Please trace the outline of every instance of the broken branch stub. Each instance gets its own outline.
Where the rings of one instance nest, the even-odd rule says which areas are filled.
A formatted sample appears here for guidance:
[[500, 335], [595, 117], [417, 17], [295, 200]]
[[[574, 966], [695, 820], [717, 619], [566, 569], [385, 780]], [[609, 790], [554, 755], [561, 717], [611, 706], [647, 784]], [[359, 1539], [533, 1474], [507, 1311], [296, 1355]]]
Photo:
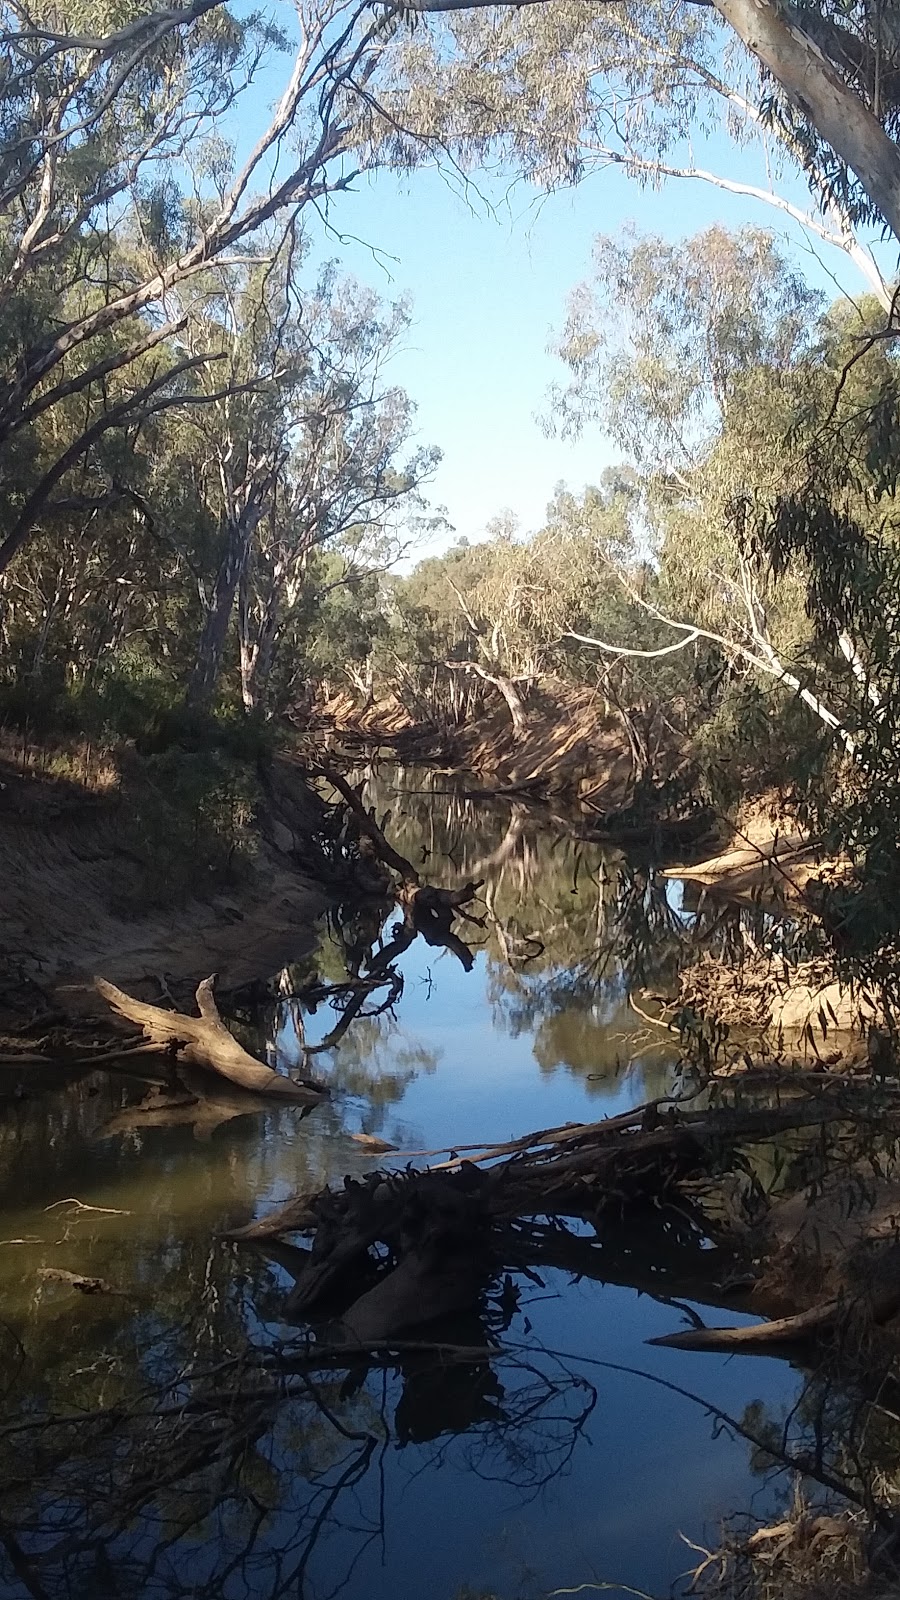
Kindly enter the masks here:
[[118, 1015], [140, 1027], [151, 1045], [174, 1060], [215, 1074], [249, 1092], [302, 1104], [314, 1104], [328, 1095], [325, 1087], [298, 1083], [281, 1075], [248, 1053], [231, 1034], [222, 1021], [214, 998], [212, 976], [200, 983], [195, 994], [200, 1016], [191, 1017], [134, 999], [111, 983], [99, 977], [94, 980], [97, 991]]

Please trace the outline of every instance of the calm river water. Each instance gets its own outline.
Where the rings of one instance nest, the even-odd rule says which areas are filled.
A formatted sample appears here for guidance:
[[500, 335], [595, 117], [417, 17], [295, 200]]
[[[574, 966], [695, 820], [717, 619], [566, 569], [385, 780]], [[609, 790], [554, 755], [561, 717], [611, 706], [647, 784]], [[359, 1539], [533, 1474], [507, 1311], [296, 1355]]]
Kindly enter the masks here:
[[[680, 887], [507, 804], [488, 808], [427, 788], [422, 776], [393, 770], [378, 778], [377, 797], [395, 842], [435, 882], [485, 878], [486, 927], [469, 926], [474, 963], [416, 941], [398, 960], [403, 988], [388, 1011], [355, 1017], [332, 1048], [315, 1050], [341, 1023], [340, 997], [298, 1001], [296, 991], [336, 983], [388, 934], [394, 916], [323, 920], [316, 950], [279, 976], [262, 1026], [270, 1059], [288, 1071], [312, 1048], [312, 1070], [329, 1081], [333, 1097], [304, 1117], [290, 1109], [223, 1120], [218, 1126], [151, 1127], [132, 1108], [138, 1092], [104, 1076], [6, 1110], [0, 1129], [0, 1270], [4, 1302], [0, 1335], [8, 1430], [0, 1430], [7, 1495], [0, 1533], [0, 1596], [344, 1597], [348, 1600], [523, 1600], [592, 1583], [667, 1595], [698, 1558], [692, 1546], [716, 1540], [722, 1519], [736, 1510], [766, 1510], [788, 1491], [706, 1407], [778, 1422], [800, 1397], [804, 1377], [786, 1362], [690, 1355], [648, 1347], [646, 1339], [683, 1326], [683, 1308], [635, 1290], [547, 1269], [499, 1284], [479, 1327], [459, 1331], [468, 1344], [500, 1329], [509, 1353], [493, 1364], [439, 1372], [409, 1356], [403, 1365], [354, 1376], [326, 1375], [311, 1393], [293, 1388], [214, 1466], [199, 1458], [118, 1505], [112, 1468], [121, 1419], [192, 1362], [227, 1363], [247, 1337], [275, 1341], [295, 1333], [281, 1323], [285, 1269], [216, 1237], [303, 1190], [424, 1148], [505, 1138], [566, 1121], [608, 1115], [666, 1090], [675, 1063], [668, 1041], [628, 1006], [631, 985], [670, 978], [692, 920]], [[76, 1420], [57, 1460], [33, 1445], [42, 1419], [60, 1411]], [[102, 1276], [118, 1293], [82, 1295], [55, 1272]], [[352, 1134], [387, 1139], [401, 1155], [373, 1156]], [[102, 1413], [110, 1430], [98, 1444], [94, 1424]], [[78, 1432], [90, 1423], [95, 1460]]]

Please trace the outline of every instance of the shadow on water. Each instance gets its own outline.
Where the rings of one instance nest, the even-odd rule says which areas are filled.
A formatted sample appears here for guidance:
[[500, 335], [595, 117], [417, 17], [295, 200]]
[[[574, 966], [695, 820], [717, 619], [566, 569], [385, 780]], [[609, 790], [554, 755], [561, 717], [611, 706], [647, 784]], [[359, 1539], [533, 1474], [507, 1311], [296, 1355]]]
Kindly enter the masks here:
[[444, 1352], [411, 1347], [337, 1367], [284, 1319], [291, 1249], [264, 1258], [220, 1238], [298, 1192], [371, 1170], [379, 1159], [357, 1136], [377, 1137], [405, 1151], [516, 1135], [569, 1120], [592, 1119], [667, 1092], [677, 1063], [672, 1043], [628, 1004], [634, 986], [670, 983], [690, 939], [726, 946], [752, 932], [753, 914], [690, 901], [647, 860], [624, 860], [510, 804], [492, 809], [454, 794], [429, 792], [420, 775], [393, 771], [374, 782], [370, 800], [390, 816], [391, 839], [436, 884], [483, 878], [482, 924], [464, 927], [468, 952], [413, 938], [391, 906], [334, 907], [314, 955], [232, 1004], [240, 1027], [260, 1027], [270, 1059], [284, 1071], [314, 1063], [333, 1095], [305, 1118], [289, 1108], [244, 1116], [225, 1100], [213, 1113], [156, 1124], [134, 1106], [139, 1093], [103, 1076], [7, 1108], [0, 1130], [0, 1262], [5, 1420], [0, 1426], [0, 1596], [345, 1597], [349, 1600], [450, 1600], [463, 1594], [526, 1597], [599, 1581], [665, 1594], [696, 1558], [680, 1536], [702, 1542], [735, 1507], [772, 1508], [786, 1488], [773, 1457], [816, 1433], [821, 1405], [814, 1383], [783, 1361], [689, 1357], [643, 1343], [680, 1325], [680, 1285], [691, 1237], [659, 1218], [600, 1247], [589, 1231], [534, 1223], [519, 1261], [485, 1287], [477, 1312], [443, 1328]]

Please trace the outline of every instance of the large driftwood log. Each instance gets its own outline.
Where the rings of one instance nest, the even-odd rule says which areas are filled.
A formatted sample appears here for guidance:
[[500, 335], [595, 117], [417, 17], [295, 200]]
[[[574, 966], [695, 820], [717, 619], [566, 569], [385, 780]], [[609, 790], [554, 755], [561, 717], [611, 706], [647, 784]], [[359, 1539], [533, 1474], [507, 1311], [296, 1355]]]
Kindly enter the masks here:
[[879, 1326], [891, 1320], [900, 1310], [900, 1282], [888, 1283], [875, 1290], [860, 1288], [820, 1302], [796, 1314], [743, 1326], [694, 1328], [649, 1340], [651, 1344], [688, 1351], [730, 1353], [771, 1353], [774, 1347], [800, 1343], [834, 1333], [838, 1328], [854, 1319], [858, 1325]]
[[841, 1301], [831, 1300], [791, 1316], [737, 1327], [711, 1327], [693, 1328], [648, 1340], [651, 1345], [688, 1351], [728, 1353], [767, 1353], [779, 1346], [800, 1343], [833, 1330], [841, 1313]]
[[357, 1299], [342, 1316], [338, 1330], [345, 1341], [361, 1345], [379, 1344], [395, 1335], [398, 1328], [411, 1328], [464, 1310], [473, 1304], [489, 1275], [486, 1261], [460, 1240], [454, 1250], [452, 1242], [438, 1235], [432, 1241], [408, 1250], [395, 1269]]
[[95, 978], [95, 988], [118, 1015], [140, 1027], [151, 1044], [177, 1061], [216, 1074], [242, 1089], [257, 1094], [304, 1104], [316, 1103], [328, 1094], [323, 1086], [296, 1082], [281, 1075], [249, 1054], [230, 1033], [222, 1021], [213, 994], [214, 979], [210, 977], [199, 985], [195, 995], [200, 1016], [194, 1017], [138, 1001], [102, 978]]

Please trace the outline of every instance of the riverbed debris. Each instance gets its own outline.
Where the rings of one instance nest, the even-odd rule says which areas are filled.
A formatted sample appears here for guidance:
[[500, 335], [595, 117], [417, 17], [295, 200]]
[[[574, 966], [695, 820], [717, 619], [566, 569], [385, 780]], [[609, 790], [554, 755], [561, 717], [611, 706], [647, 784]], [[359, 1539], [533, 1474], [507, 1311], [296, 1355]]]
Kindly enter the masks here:
[[[619, 1278], [655, 1292], [766, 1318], [739, 1330], [695, 1325], [655, 1342], [693, 1350], [778, 1350], [829, 1336], [849, 1324], [884, 1327], [900, 1310], [900, 1177], [889, 1149], [900, 1133], [900, 1099], [894, 1092], [838, 1082], [763, 1105], [651, 1102], [630, 1112], [588, 1124], [567, 1124], [475, 1150], [457, 1145], [447, 1158], [427, 1166], [386, 1167], [297, 1198], [229, 1237], [272, 1250], [295, 1279], [285, 1307], [289, 1319], [327, 1328], [331, 1339], [351, 1345], [376, 1343], [476, 1306], [488, 1283], [504, 1272], [558, 1266], [601, 1278], [610, 1260]], [[753, 1150], [795, 1134], [806, 1143], [791, 1157], [798, 1177], [767, 1196], [753, 1167]], [[631, 1224], [659, 1223], [664, 1262], [625, 1265]], [[810, 1154], [828, 1144], [840, 1166], [838, 1183], [810, 1174]], [[311, 1241], [307, 1250], [288, 1242], [299, 1236]]]
[[868, 1042], [874, 1030], [883, 1025], [884, 1013], [875, 994], [864, 983], [850, 983], [838, 977], [831, 958], [820, 956], [792, 961], [770, 951], [747, 950], [738, 961], [727, 961], [707, 951], [681, 972], [674, 1012], [686, 1023], [692, 1016], [699, 1023], [724, 1028], [738, 1039], [753, 1040], [755, 1056], [762, 1046], [782, 1052], [788, 1045], [800, 1056], [826, 1061], [830, 1055], [859, 1063], [868, 1061]]
[[37, 1269], [37, 1277], [43, 1281], [57, 1283], [66, 1288], [76, 1290], [85, 1295], [106, 1295], [130, 1299], [134, 1298], [133, 1293], [116, 1288], [103, 1278], [96, 1276], [88, 1276], [57, 1267], [44, 1266]]
[[751, 1517], [734, 1518], [723, 1530], [720, 1544], [710, 1550], [682, 1536], [686, 1545], [700, 1558], [689, 1577], [689, 1593], [703, 1600], [896, 1600], [899, 1572], [895, 1537], [886, 1536], [882, 1529], [874, 1537], [870, 1518], [859, 1507], [837, 1510], [824, 1509], [797, 1489], [787, 1515], [776, 1522], [757, 1521]]

